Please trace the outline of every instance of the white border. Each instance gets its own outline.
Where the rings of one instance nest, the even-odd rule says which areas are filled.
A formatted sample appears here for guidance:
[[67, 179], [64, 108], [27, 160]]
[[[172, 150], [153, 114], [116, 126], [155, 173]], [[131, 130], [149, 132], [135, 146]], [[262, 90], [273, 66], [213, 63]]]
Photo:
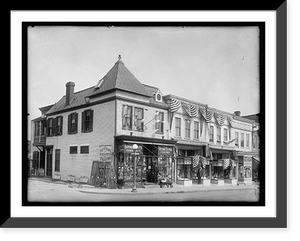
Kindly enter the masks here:
[[[276, 144], [276, 68], [276, 11], [270, 11], [179, 11], [161, 11], [157, 12], [145, 11], [134, 12], [130, 11], [121, 12], [117, 11], [11, 11], [11, 118], [12, 122], [11, 137], [11, 171], [11, 216], [14, 217], [276, 217]], [[36, 21], [41, 22], [45, 21], [58, 22], [65, 21], [70, 22], [74, 21], [78, 22], [83, 21], [153, 21], [174, 21], [178, 22], [191, 21], [208, 21], [212, 22], [219, 21], [252, 21], [262, 21], [266, 23], [266, 43], [265, 47], [266, 55], [266, 121], [266, 163], [266, 207], [22, 207], [21, 202], [22, 187], [21, 172], [21, 153], [14, 150], [21, 150], [21, 137], [22, 129], [21, 125], [22, 85], [22, 71], [21, 65], [22, 55], [21, 51], [22, 41], [22, 21]]]

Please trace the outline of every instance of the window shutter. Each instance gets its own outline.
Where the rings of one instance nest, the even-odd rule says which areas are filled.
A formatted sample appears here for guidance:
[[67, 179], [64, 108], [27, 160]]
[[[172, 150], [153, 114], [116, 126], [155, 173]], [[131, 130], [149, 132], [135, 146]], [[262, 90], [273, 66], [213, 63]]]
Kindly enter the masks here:
[[60, 135], [62, 135], [63, 131], [63, 117], [62, 116], [58, 117], [60, 118], [60, 125], [58, 133]]
[[71, 130], [71, 114], [69, 114], [68, 117], [68, 134], [70, 134]]
[[47, 119], [46, 124], [46, 135], [49, 136], [50, 136], [50, 132], [49, 128], [50, 124], [49, 125], [50, 121], [51, 120]]
[[85, 119], [86, 113], [84, 110], [82, 113], [81, 128], [81, 132], [85, 132], [86, 128], [85, 127]]
[[91, 110], [90, 111], [90, 131], [93, 131], [93, 112], [95, 111]]
[[75, 121], [76, 125], [75, 132], [76, 134], [78, 130], [78, 113], [75, 113]]
[[58, 130], [57, 125], [57, 118], [53, 118], [52, 121], [52, 133], [53, 135], [57, 135], [57, 128]]

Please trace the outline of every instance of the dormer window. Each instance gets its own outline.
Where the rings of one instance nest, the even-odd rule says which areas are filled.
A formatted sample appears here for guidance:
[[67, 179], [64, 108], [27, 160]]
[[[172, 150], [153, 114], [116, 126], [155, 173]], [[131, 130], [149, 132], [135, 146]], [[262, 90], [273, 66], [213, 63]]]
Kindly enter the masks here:
[[102, 84], [104, 80], [103, 78], [99, 80], [97, 84], [94, 88], [95, 90], [100, 88], [100, 87]]

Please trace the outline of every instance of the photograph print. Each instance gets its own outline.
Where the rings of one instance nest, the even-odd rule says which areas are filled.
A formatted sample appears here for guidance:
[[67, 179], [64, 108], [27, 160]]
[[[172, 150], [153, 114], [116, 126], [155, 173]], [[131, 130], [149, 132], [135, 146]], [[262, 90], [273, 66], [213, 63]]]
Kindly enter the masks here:
[[263, 130], [264, 126], [264, 23], [187, 23], [122, 23], [70, 23], [23, 23], [23, 53], [27, 62], [27, 163], [23, 164], [23, 205], [124, 205], [241, 205], [245, 206], [264, 205], [264, 159], [259, 158], [264, 154]]

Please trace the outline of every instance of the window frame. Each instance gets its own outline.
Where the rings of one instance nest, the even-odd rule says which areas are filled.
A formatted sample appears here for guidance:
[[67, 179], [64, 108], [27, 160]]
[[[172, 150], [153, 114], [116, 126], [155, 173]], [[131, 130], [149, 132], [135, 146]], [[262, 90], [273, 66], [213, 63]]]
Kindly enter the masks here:
[[158, 130], [154, 133], [159, 134], [164, 134], [164, 112], [162, 111], [156, 111], [155, 121], [156, 119], [155, 126], [155, 130]]
[[228, 140], [228, 129], [227, 128], [223, 128], [223, 143], [227, 142]]
[[214, 143], [214, 126], [209, 126], [209, 142]]
[[[181, 137], [181, 118], [179, 117], [175, 117], [175, 136]], [[179, 134], [179, 135], [176, 134], [180, 133]], [[177, 125], [178, 124], [180, 125]]]
[[[72, 146], [69, 146], [69, 154], [78, 154], [78, 146], [74, 146], [76, 145]], [[76, 152], [71, 152], [72, 147], [73, 148], [76, 148]]]
[[235, 146], [238, 147], [239, 147], [239, 132], [235, 132], [235, 140], [236, 138], [235, 142]]
[[[136, 131], [143, 132], [144, 130], [144, 125], [142, 121], [144, 117], [144, 109], [140, 107], [135, 107], [134, 110], [134, 130]], [[139, 111], [141, 111], [141, 117], [139, 117], [137, 113]]]
[[54, 171], [56, 172], [60, 172], [60, 156], [61, 150], [59, 149], [55, 149], [55, 162]]
[[[87, 109], [82, 112], [82, 121], [81, 119], [82, 124], [81, 128], [81, 132], [84, 133], [92, 132], [93, 130], [93, 115], [94, 117], [93, 109]], [[89, 117], [88, 121], [87, 118], [87, 117]]]
[[246, 148], [249, 149], [250, 147], [250, 134], [248, 133], [246, 133]]
[[190, 138], [191, 124], [191, 120], [187, 119], [185, 119], [185, 138]]
[[243, 133], [241, 133], [241, 145], [240, 143], [241, 148], [244, 148], [245, 146], [245, 134]]
[[194, 121], [194, 139], [199, 139], [199, 124], [201, 124], [197, 121]]
[[[77, 112], [73, 112], [68, 115], [68, 134], [76, 134], [78, 131], [78, 114]], [[74, 123], [71, 122], [74, 120]]]
[[[133, 106], [128, 105], [124, 104], [122, 106], [122, 129], [125, 130], [132, 130], [132, 119], [133, 113], [132, 109], [133, 111]], [[130, 111], [130, 116], [126, 116], [129, 115], [128, 113], [128, 109], [132, 110]], [[126, 111], [127, 113], [123, 113], [125, 112], [125, 108], [126, 106]], [[128, 121], [126, 120], [129, 120], [129, 128], [128, 125]]]
[[[80, 154], [89, 154], [89, 145], [80, 145]], [[87, 148], [87, 152], [83, 152], [83, 148]]]
[[217, 143], [220, 144], [221, 144], [221, 127], [217, 126], [216, 130], [217, 128]]

